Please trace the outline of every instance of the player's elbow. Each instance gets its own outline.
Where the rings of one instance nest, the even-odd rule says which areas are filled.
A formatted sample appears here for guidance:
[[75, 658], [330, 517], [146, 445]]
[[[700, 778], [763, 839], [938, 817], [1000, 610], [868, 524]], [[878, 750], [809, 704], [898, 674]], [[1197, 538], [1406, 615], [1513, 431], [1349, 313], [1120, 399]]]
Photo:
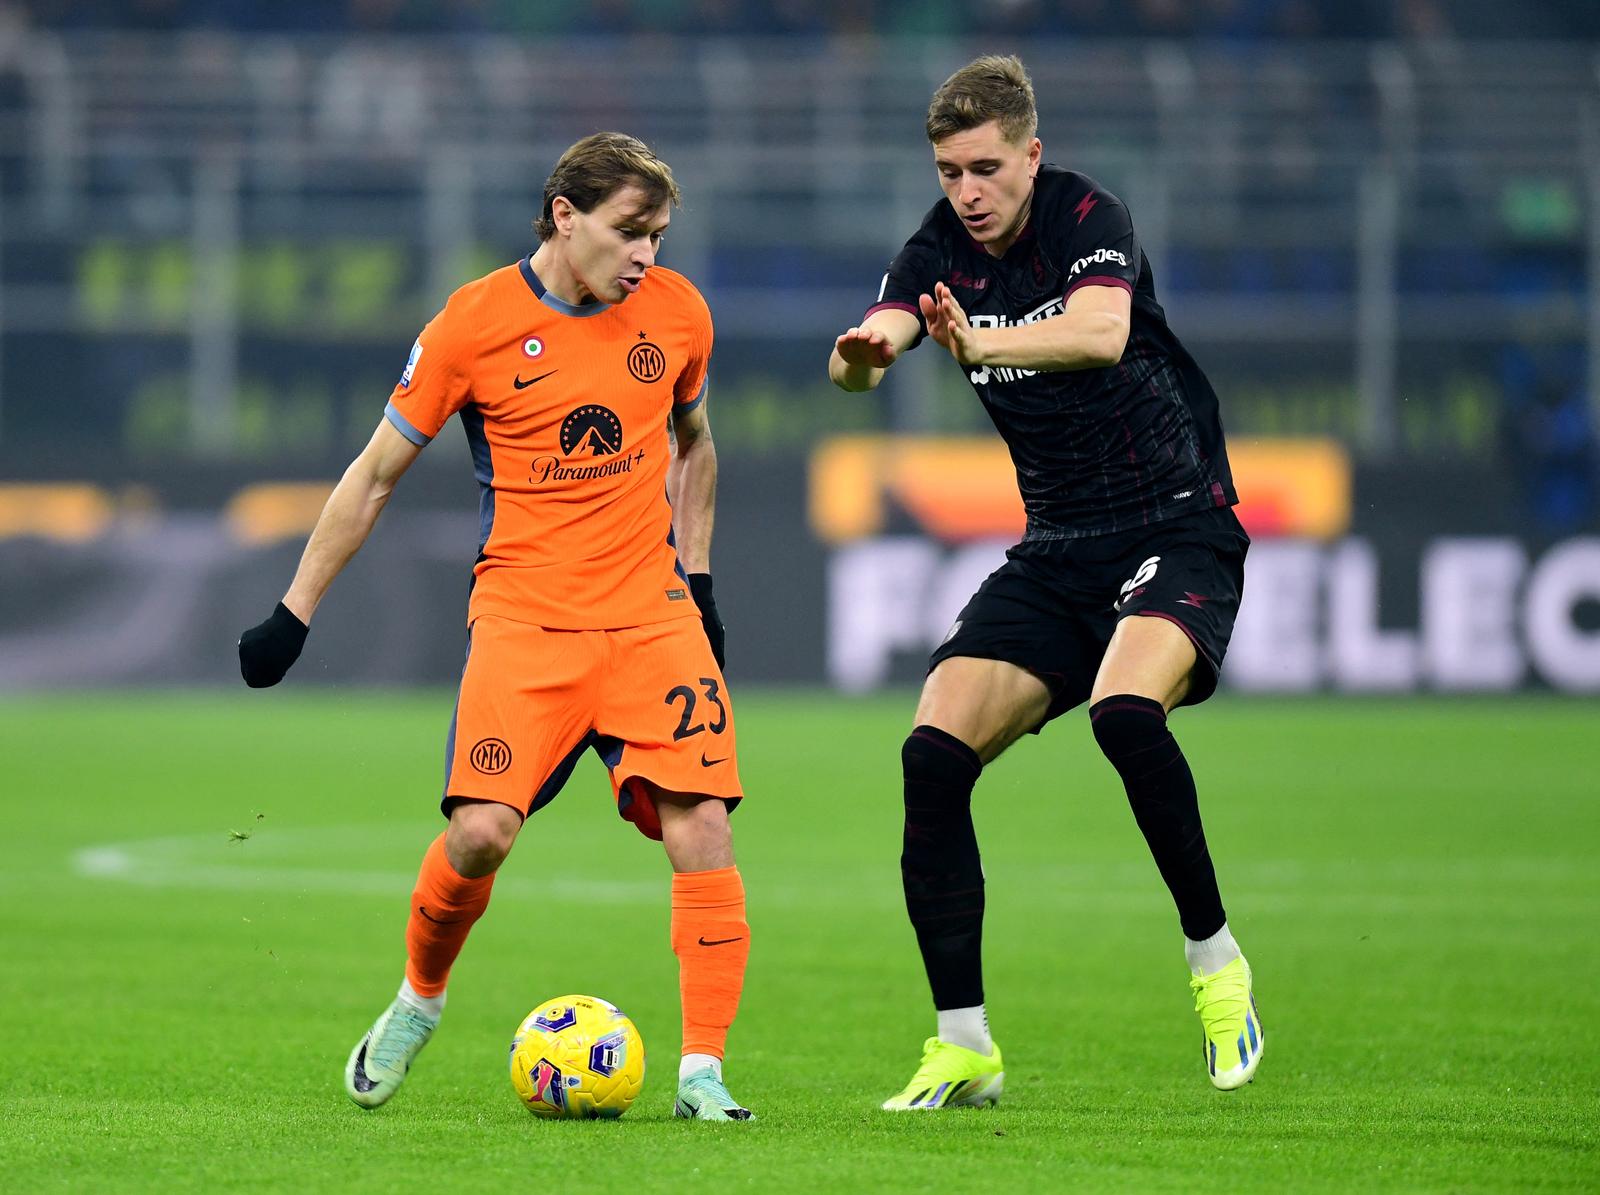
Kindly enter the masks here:
[[1120, 364], [1125, 346], [1125, 342], [1112, 343], [1108, 342], [1094, 347], [1090, 353], [1090, 368], [1105, 368]]
[[1101, 368], [1119, 365], [1125, 351], [1128, 337], [1128, 326], [1119, 322], [1103, 330], [1091, 339], [1087, 347], [1087, 354], [1093, 367]]

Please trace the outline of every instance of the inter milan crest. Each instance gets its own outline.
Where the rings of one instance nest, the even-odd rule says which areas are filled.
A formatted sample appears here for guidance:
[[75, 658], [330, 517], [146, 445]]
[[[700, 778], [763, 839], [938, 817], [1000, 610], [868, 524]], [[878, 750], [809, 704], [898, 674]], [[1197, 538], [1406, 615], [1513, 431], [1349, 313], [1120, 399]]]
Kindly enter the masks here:
[[603, 456], [620, 452], [623, 442], [623, 430], [619, 419], [609, 408], [596, 404], [587, 404], [572, 411], [563, 422], [560, 433], [560, 441], [563, 452], [568, 456]]
[[484, 775], [497, 775], [506, 771], [511, 764], [512, 756], [509, 746], [501, 739], [492, 737], [483, 739], [474, 745], [469, 757], [472, 767]]
[[631, 347], [627, 359], [628, 368], [633, 377], [642, 383], [650, 384], [658, 381], [664, 376], [666, 368], [665, 354], [658, 346], [647, 340], [642, 340]]

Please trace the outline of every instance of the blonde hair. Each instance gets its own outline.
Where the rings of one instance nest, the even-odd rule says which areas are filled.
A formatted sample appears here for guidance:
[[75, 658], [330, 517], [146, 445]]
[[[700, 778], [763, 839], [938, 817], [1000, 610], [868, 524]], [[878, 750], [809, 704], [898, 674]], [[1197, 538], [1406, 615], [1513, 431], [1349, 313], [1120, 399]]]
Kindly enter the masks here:
[[649, 212], [667, 202], [680, 205], [681, 194], [670, 167], [637, 138], [618, 132], [598, 132], [575, 143], [563, 153], [545, 182], [541, 215], [533, 225], [542, 241], [554, 237], [553, 202], [557, 196], [565, 197], [579, 212], [590, 212], [626, 186], [637, 186], [645, 196], [640, 212]]
[[933, 144], [955, 133], [974, 128], [993, 120], [998, 121], [1001, 135], [1014, 144], [1036, 135], [1037, 114], [1031, 81], [1020, 59], [1015, 56], [985, 55], [974, 60], [950, 76], [935, 92], [927, 112], [926, 129], [928, 138]]

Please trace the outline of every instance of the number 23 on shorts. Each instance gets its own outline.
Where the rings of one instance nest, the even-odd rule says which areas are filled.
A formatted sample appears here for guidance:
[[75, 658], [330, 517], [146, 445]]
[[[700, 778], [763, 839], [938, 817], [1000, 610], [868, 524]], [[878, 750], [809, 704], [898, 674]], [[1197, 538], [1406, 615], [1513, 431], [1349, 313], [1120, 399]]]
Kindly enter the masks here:
[[[665, 704], [676, 707], [681, 701], [682, 706], [677, 727], [673, 733], [673, 741], [680, 741], [708, 731], [718, 736], [727, 728], [727, 711], [722, 699], [717, 678], [701, 677], [698, 682], [700, 691], [688, 685], [676, 685], [665, 695]], [[707, 715], [697, 709], [702, 698], [714, 708], [715, 716], [710, 722], [696, 721], [697, 712]]]

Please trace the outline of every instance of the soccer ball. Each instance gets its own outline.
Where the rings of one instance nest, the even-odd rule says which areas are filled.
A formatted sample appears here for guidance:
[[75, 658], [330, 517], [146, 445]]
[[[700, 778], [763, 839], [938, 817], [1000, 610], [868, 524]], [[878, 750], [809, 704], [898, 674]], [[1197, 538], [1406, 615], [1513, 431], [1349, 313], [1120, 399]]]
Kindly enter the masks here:
[[568, 995], [544, 1002], [523, 1020], [510, 1044], [510, 1078], [520, 1099], [536, 1115], [548, 1118], [591, 1119], [621, 1117], [642, 1088], [645, 1070], [645, 1050], [636, 1026], [617, 1008], [604, 1000], [584, 995]]

